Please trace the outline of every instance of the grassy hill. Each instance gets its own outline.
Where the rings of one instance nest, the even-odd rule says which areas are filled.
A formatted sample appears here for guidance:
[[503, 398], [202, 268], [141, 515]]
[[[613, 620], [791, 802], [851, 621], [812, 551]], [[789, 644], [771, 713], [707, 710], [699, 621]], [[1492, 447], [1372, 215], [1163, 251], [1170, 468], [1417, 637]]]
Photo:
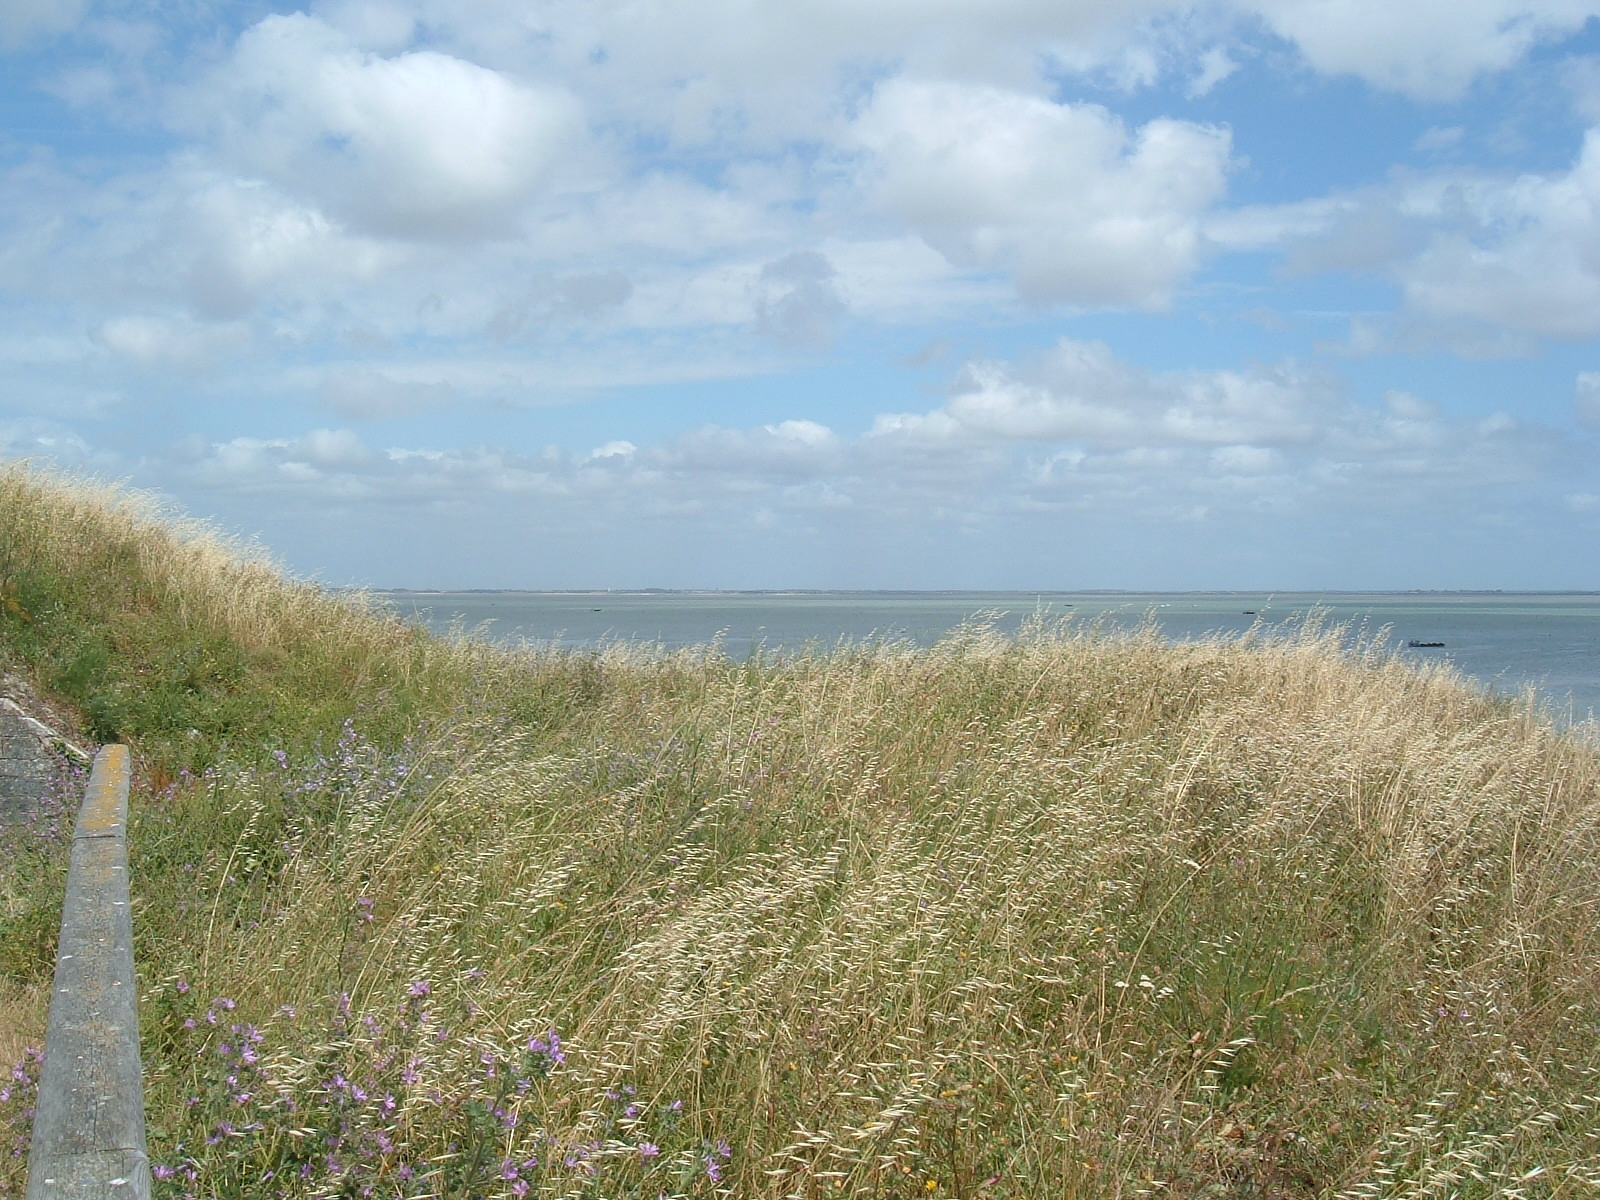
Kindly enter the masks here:
[[[430, 638], [364, 606], [321, 593], [118, 494], [12, 469], [0, 477], [0, 647], [42, 687], [77, 705], [92, 732], [129, 738], [144, 765], [133, 803], [133, 873], [152, 1155], [162, 1196], [1377, 1197], [1588, 1196], [1600, 1189], [1600, 759], [1524, 710], [1312, 630], [1292, 641], [1185, 644], [1039, 625], [1010, 640], [973, 627], [926, 651], [886, 644], [733, 662], [712, 652], [514, 653]], [[45, 824], [13, 834], [1, 868], [5, 1036], [37, 1037], [64, 847]], [[0, 1124], [22, 1133], [33, 1067], [24, 1062], [0, 1106]], [[0, 1164], [0, 1190], [18, 1192], [21, 1158]]]

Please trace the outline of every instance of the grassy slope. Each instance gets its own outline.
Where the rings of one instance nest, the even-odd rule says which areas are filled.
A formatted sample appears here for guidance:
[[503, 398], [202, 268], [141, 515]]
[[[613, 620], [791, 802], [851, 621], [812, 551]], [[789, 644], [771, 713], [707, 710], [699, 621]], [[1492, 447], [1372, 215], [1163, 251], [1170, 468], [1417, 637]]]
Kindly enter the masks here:
[[[1165, 647], [1152, 637], [1104, 640], [1039, 628], [1012, 642], [972, 630], [929, 652], [884, 647], [738, 664], [707, 654], [504, 655], [435, 643], [153, 525], [109, 499], [16, 474], [0, 478], [0, 564], [23, 612], [0, 617], [11, 650], [107, 728], [128, 732], [158, 770], [136, 797], [135, 868], [152, 1141], [170, 1195], [524, 1195], [1402, 1196], [1591, 1195], [1596, 1189], [1600, 922], [1591, 898], [1600, 854], [1596, 756], [1518, 712], [1375, 656], [1354, 662], [1314, 635], [1292, 644]], [[60, 847], [37, 838], [4, 867], [8, 921], [45, 908]], [[172, 647], [202, 647], [233, 671], [177, 674]], [[37, 978], [43, 959], [11, 956], [13, 979]]]

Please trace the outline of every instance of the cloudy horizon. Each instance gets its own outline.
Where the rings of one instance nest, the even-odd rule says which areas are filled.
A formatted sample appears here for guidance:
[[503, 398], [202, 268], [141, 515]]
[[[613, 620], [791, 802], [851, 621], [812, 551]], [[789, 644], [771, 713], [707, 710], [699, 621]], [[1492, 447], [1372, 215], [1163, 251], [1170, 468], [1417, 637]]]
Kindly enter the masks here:
[[1, 5], [0, 453], [126, 481], [271, 548], [294, 572], [339, 584], [424, 588], [1598, 589], [1600, 577], [1600, 0], [1217, 0], [812, 0], [808, 2], [337, 0], [319, 3], [8, 0]]

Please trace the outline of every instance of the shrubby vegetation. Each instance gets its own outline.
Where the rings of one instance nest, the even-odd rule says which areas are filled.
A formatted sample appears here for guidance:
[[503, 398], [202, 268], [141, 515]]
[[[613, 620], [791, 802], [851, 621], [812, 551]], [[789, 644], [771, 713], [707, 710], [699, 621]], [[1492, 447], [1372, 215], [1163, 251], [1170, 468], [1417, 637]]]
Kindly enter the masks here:
[[[1600, 912], [1600, 759], [1522, 708], [1310, 628], [1296, 640], [1184, 644], [1038, 623], [1013, 640], [970, 627], [931, 650], [875, 644], [733, 662], [717, 653], [503, 651], [428, 637], [364, 606], [292, 582], [193, 529], [161, 523], [124, 497], [16, 470], [0, 478], [0, 570], [17, 603], [0, 614], [6, 654], [142, 755], [131, 840], [151, 1144], [162, 1196], [1580, 1196], [1600, 1190]], [[60, 902], [61, 823], [19, 829], [0, 869], [7, 937]], [[40, 1032], [48, 945], [6, 955], [6, 1022], [18, 1048]], [[0, 1105], [13, 1137], [24, 1128], [35, 1061], [22, 1059]], [[17, 1156], [0, 1166], [0, 1189], [20, 1191]]]

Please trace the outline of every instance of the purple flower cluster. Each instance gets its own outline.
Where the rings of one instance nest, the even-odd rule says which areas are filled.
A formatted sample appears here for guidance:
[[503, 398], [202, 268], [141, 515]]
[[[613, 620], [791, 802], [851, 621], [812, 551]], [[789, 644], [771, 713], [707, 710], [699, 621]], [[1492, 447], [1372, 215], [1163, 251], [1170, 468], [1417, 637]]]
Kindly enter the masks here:
[[433, 779], [433, 773], [419, 770], [419, 765], [436, 747], [424, 744], [417, 736], [407, 738], [396, 751], [386, 751], [369, 740], [358, 730], [354, 717], [346, 717], [332, 752], [315, 754], [302, 770], [296, 771], [288, 755], [280, 749], [271, 752], [289, 796], [309, 798], [361, 795], [384, 803], [402, 798], [413, 784], [423, 784]]
[[31, 1047], [24, 1050], [22, 1058], [11, 1066], [7, 1080], [0, 1087], [0, 1124], [9, 1136], [11, 1160], [26, 1159], [35, 1111], [39, 1078], [44, 1059], [43, 1050]]
[[[569, 1052], [556, 1028], [521, 1035], [507, 1048], [470, 1040], [446, 1027], [438, 1009], [440, 987], [422, 978], [403, 985], [388, 1012], [359, 1010], [348, 995], [331, 996], [319, 1016], [285, 1007], [254, 1024], [230, 997], [217, 997], [202, 1009], [188, 985], [175, 980], [152, 1005], [170, 1038], [169, 1077], [187, 1081], [175, 1120], [151, 1140], [157, 1200], [192, 1200], [221, 1194], [268, 1198], [473, 1196], [501, 1200], [537, 1195], [705, 1197], [728, 1194], [729, 1143], [701, 1136], [680, 1100], [646, 1099], [630, 1084], [618, 1084], [589, 1104], [578, 1080], [564, 1071]], [[560, 1131], [541, 1124], [541, 1115], [564, 1111], [573, 1125]]]
[[431, 1006], [435, 986], [426, 979], [411, 981], [389, 1016], [357, 1012], [348, 994], [332, 996], [320, 1021], [301, 1018], [287, 1005], [259, 1026], [235, 1018], [239, 1007], [231, 997], [218, 997], [201, 1010], [185, 980], [174, 980], [156, 1004], [175, 1046], [169, 1060], [190, 1083], [181, 1099], [181, 1123], [167, 1147], [152, 1143], [156, 1195], [164, 1199], [240, 1194], [283, 1197], [322, 1194], [353, 1196], [491, 1195], [521, 1197], [537, 1190], [544, 1162], [564, 1162], [563, 1144], [541, 1129], [523, 1129], [523, 1110], [535, 1089], [544, 1088], [567, 1059], [557, 1030], [524, 1037], [510, 1054], [479, 1048], [476, 1074], [448, 1079], [448, 1092], [429, 1064], [459, 1062], [461, 1045]]

